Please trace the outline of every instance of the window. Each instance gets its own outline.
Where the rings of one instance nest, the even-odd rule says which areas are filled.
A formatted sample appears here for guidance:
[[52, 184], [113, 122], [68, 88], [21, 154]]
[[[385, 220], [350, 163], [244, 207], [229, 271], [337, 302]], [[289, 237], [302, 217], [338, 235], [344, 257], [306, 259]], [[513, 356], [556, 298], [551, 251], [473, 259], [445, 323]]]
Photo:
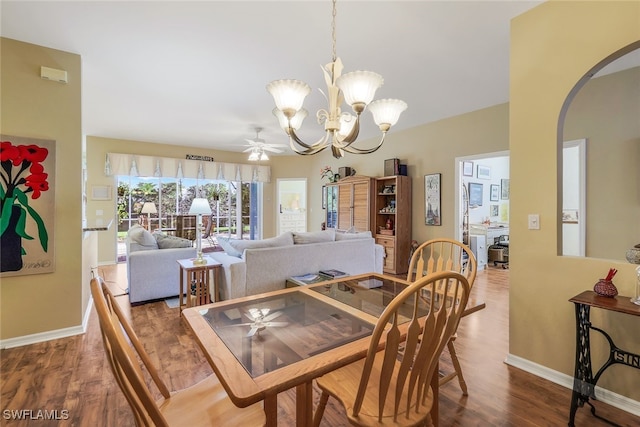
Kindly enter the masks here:
[[[173, 222], [175, 215], [187, 215], [194, 197], [202, 197], [209, 200], [212, 211], [211, 219], [213, 223], [211, 234], [216, 234], [245, 239], [257, 239], [261, 237], [261, 228], [259, 222], [259, 210], [262, 186], [259, 182], [241, 182], [186, 178], [166, 178], [126, 176], [118, 175], [117, 180], [118, 254], [119, 261], [125, 254], [124, 239], [129, 228], [135, 224], [139, 223], [153, 230], [171, 230], [174, 226]], [[157, 213], [149, 215], [149, 223], [147, 223], [147, 214], [140, 213], [145, 202], [155, 203]]]

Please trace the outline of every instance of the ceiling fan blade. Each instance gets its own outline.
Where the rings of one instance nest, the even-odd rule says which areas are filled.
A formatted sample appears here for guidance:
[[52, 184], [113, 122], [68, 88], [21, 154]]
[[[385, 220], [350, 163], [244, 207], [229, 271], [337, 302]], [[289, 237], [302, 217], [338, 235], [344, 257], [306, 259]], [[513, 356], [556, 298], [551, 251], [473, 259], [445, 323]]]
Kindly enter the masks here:
[[247, 326], [254, 325], [254, 322], [250, 322], [248, 323], [244, 323], [234, 324], [218, 326], [221, 328], [235, 327], [242, 326]]
[[283, 327], [288, 325], [290, 323], [286, 322], [268, 322], [264, 324], [264, 325], [268, 327]]
[[280, 147], [284, 148], [289, 146], [287, 144], [275, 143], [269, 143], [265, 145], [267, 145], [271, 147]]
[[284, 313], [281, 311], [276, 311], [264, 317], [263, 321], [266, 322], [270, 321], [280, 316], [280, 315]]
[[250, 337], [254, 336], [256, 332], [257, 332], [259, 328], [254, 326], [249, 331], [246, 336], [249, 337]]
[[249, 144], [253, 146], [257, 144], [256, 143], [257, 141], [249, 139], [245, 139], [245, 141], [249, 143]]
[[249, 148], [248, 148], [242, 151], [245, 152], [249, 152], [254, 150], [255, 149], [251, 147]]
[[268, 147], [270, 146], [263, 146], [262, 149], [266, 151], [277, 153], [281, 153], [284, 151], [279, 149]]

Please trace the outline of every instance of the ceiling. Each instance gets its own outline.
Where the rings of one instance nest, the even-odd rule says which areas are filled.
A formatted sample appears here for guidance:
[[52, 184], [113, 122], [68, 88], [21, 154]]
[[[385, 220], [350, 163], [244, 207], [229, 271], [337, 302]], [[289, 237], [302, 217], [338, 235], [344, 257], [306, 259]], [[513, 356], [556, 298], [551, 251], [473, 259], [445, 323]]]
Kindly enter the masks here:
[[[306, 81], [313, 89], [304, 104], [310, 113], [299, 134], [311, 143], [320, 137], [319, 126], [315, 125], [315, 110], [326, 107], [318, 88], [324, 88], [321, 66], [331, 61], [331, 1], [319, 1], [71, 1], [1, 1], [1, 36], [82, 55], [82, 97], [83, 133], [87, 135], [237, 151], [243, 151], [246, 138], [255, 138], [254, 126], [265, 128], [260, 136], [270, 143], [289, 143], [271, 112], [275, 104], [264, 86], [274, 79], [291, 78]], [[344, 63], [345, 72], [361, 69], [378, 72], [386, 79], [375, 98], [400, 98], [410, 105], [393, 129], [404, 129], [509, 101], [509, 20], [542, 2], [538, 1], [370, 1], [340, 0], [337, 5], [337, 53]], [[379, 133], [367, 111], [360, 137], [373, 137]]]

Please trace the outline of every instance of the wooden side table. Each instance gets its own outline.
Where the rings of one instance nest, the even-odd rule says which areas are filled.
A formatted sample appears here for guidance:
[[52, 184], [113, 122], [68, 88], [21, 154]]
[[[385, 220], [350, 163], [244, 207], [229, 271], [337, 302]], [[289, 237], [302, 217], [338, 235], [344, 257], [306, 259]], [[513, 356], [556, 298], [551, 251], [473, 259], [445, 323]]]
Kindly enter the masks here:
[[[214, 302], [218, 299], [219, 289], [217, 277], [218, 271], [222, 264], [205, 255], [206, 264], [196, 265], [193, 263], [193, 259], [181, 259], [177, 261], [180, 267], [179, 294], [179, 301], [180, 313], [185, 308], [211, 303], [211, 283], [210, 278], [212, 275], [213, 293]], [[195, 289], [192, 294], [192, 287]]]

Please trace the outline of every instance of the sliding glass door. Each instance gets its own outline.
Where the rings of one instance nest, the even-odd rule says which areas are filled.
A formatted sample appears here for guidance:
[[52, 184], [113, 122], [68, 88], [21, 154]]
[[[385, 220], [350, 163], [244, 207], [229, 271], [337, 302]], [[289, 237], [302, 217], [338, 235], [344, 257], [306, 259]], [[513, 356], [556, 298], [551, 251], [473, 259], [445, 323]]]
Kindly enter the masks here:
[[[207, 221], [212, 221], [211, 234], [227, 236], [240, 239], [257, 239], [261, 237], [260, 205], [262, 184], [255, 182], [242, 182], [185, 178], [169, 178], [126, 176], [118, 176], [117, 181], [118, 255], [120, 261], [124, 255], [124, 239], [128, 230], [135, 224], [139, 223], [152, 230], [171, 231], [175, 226], [172, 221], [176, 215], [187, 215], [194, 197], [202, 197], [208, 199], [213, 213]], [[146, 202], [154, 203], [157, 213], [141, 213]]]

